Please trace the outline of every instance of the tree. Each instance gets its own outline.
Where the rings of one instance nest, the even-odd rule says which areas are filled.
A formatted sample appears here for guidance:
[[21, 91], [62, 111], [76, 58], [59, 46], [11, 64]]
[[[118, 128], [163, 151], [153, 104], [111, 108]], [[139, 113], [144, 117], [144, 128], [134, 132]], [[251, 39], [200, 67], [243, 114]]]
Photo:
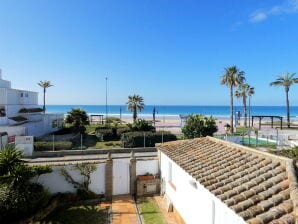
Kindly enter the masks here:
[[[249, 97], [252, 93], [253, 90], [254, 92], [254, 88], [250, 87], [251, 86], [246, 83], [243, 83], [239, 85], [237, 90], [235, 92], [235, 96], [238, 98], [242, 98], [243, 102], [244, 121], [244, 126], [247, 127], [247, 97]], [[250, 105], [249, 106], [250, 108]]]
[[39, 86], [43, 88], [43, 110], [45, 114], [46, 108], [46, 89], [53, 86], [50, 81], [44, 80], [45, 81], [40, 81], [38, 84]]
[[86, 111], [83, 110], [79, 108], [72, 108], [72, 110], [68, 112], [65, 122], [73, 125], [74, 128], [80, 128], [84, 126], [89, 124], [89, 119], [87, 114]]
[[16, 150], [14, 146], [10, 145], [0, 150], [0, 223], [19, 223], [17, 221], [33, 214], [48, 203], [50, 196], [48, 192], [39, 184], [32, 182], [32, 178], [39, 175], [51, 172], [51, 168], [47, 166], [28, 166], [22, 159], [22, 153]]
[[234, 95], [233, 88], [244, 82], [245, 80], [244, 72], [239, 70], [236, 66], [232, 66], [230, 67], [226, 67], [225, 70], [225, 74], [221, 76], [221, 80], [220, 84], [222, 85], [226, 85], [230, 90], [230, 117], [231, 133], [235, 132], [234, 131], [233, 124], [233, 118], [234, 110], [233, 99]]
[[215, 119], [212, 116], [208, 118], [203, 115], [197, 115], [194, 114], [190, 115], [186, 122], [186, 123], [182, 129], [182, 132], [186, 138], [192, 138], [209, 136], [213, 136], [213, 135], [218, 129], [216, 125]]
[[296, 83], [298, 83], [298, 78], [295, 78], [295, 74], [297, 73], [293, 73], [291, 74], [287, 72], [286, 74], [278, 76], [276, 80], [270, 83], [270, 86], [275, 86], [280, 87], [280, 86], [284, 87], [286, 94], [286, 101], [287, 119], [287, 126], [290, 127], [290, 109], [289, 98], [289, 94], [290, 86]]
[[135, 122], [137, 118], [137, 114], [138, 110], [140, 112], [144, 109], [144, 105], [145, 106], [143, 97], [142, 97], [138, 95], [135, 94], [133, 95], [128, 96], [128, 102], [126, 103], [127, 105], [128, 110], [130, 110], [133, 114], [133, 121]]

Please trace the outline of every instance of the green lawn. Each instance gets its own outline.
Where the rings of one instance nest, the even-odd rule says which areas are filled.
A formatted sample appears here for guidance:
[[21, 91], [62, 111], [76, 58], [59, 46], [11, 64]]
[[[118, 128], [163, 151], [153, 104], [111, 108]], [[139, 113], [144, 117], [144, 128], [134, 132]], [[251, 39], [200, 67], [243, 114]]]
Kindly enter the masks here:
[[107, 215], [108, 212], [107, 209], [102, 208], [99, 206], [73, 206], [66, 209], [64, 209], [54, 212], [48, 216], [45, 220], [38, 222], [34, 223], [37, 224], [106, 224], [108, 220]]
[[159, 208], [155, 202], [154, 199], [150, 198], [141, 198], [139, 199], [138, 200], [138, 207], [145, 223], [146, 224], [166, 224], [166, 223], [160, 210], [159, 209]]
[[100, 149], [118, 149], [122, 148], [122, 142], [120, 141], [108, 141], [106, 142], [97, 142], [95, 146], [95, 148]]

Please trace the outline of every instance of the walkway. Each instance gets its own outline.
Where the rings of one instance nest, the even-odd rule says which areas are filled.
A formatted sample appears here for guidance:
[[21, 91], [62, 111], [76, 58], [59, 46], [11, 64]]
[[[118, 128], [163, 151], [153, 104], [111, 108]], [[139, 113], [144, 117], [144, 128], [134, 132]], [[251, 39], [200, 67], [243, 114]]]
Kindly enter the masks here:
[[112, 203], [112, 214], [111, 212], [112, 220], [112, 224], [137, 224], [138, 222], [137, 214], [135, 210], [135, 208], [134, 201], [130, 195], [126, 195], [122, 196], [113, 196]]

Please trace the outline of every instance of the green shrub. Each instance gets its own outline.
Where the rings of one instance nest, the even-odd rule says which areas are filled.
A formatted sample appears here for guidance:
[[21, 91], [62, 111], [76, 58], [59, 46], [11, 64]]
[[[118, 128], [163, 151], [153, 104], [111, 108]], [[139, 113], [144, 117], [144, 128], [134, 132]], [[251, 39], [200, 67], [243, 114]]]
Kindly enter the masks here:
[[176, 135], [167, 132], [128, 132], [129, 133], [124, 133], [121, 138], [121, 140], [123, 143], [124, 147], [129, 148], [140, 147], [144, 147], [144, 133], [145, 133], [145, 146], [148, 147], [154, 147], [156, 143], [161, 143], [162, 141], [165, 142], [178, 140], [177, 139]]
[[[34, 150], [37, 151], [52, 151], [53, 149], [53, 143], [51, 142], [35, 142], [34, 145]], [[72, 149], [72, 142], [68, 141], [65, 141], [61, 142], [55, 142], [54, 145], [55, 150], [68, 150]]]
[[186, 138], [192, 138], [209, 136], [213, 136], [214, 133], [218, 130], [214, 119], [212, 116], [208, 118], [203, 115], [199, 115], [194, 114], [190, 115], [186, 122], [186, 123], [182, 129], [182, 133], [184, 134]]
[[106, 141], [117, 140], [118, 136], [117, 138], [117, 132], [115, 127], [105, 126], [101, 127], [99, 127], [95, 129], [95, 134], [100, 141]]
[[141, 133], [141, 131], [145, 132], [150, 131], [155, 132], [155, 128], [152, 124], [147, 121], [143, 119], [139, 119], [134, 122], [134, 123], [126, 125], [129, 127], [129, 128], [131, 132], [136, 132], [140, 131]]
[[113, 123], [117, 124], [121, 122], [120, 118], [114, 117], [109, 117], [106, 119], [106, 123], [110, 123], [109, 124]]

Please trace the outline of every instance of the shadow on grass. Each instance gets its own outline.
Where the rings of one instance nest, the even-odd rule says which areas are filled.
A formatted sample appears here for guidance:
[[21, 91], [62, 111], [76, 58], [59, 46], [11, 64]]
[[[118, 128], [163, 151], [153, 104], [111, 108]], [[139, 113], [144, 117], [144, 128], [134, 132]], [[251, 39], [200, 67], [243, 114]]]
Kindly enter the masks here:
[[65, 209], [61, 209], [56, 211], [48, 216], [45, 220], [41, 221], [40, 224], [86, 224], [84, 223], [91, 224], [106, 224], [108, 220], [107, 219], [107, 209], [102, 208], [99, 206], [78, 206], [74, 207], [70, 207]]

